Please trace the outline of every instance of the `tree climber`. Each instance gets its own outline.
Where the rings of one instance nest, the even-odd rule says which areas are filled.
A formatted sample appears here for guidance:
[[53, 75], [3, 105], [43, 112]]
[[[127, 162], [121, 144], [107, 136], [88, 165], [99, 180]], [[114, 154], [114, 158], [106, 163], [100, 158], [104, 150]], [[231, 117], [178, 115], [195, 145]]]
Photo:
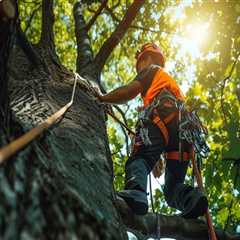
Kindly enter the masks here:
[[176, 106], [176, 102], [184, 104], [184, 97], [179, 87], [173, 78], [164, 70], [165, 60], [161, 50], [154, 44], [148, 43], [142, 46], [142, 50], [136, 54], [137, 61], [136, 63], [137, 75], [134, 80], [127, 85], [118, 88], [104, 95], [98, 95], [100, 102], [116, 104], [124, 103], [134, 98], [140, 93], [144, 104], [144, 109], [139, 115], [139, 119], [136, 128], [136, 133], [134, 141], [134, 146], [130, 158], [127, 160], [125, 168], [125, 188], [117, 194], [125, 201], [135, 214], [141, 215], [146, 214], [148, 210], [147, 192], [147, 176], [151, 171], [163, 152], [165, 155], [166, 163], [165, 176], [164, 195], [168, 205], [181, 211], [181, 216], [188, 218], [196, 218], [203, 215], [206, 211], [208, 206], [208, 202], [206, 196], [197, 188], [184, 184], [184, 180], [189, 163], [189, 158], [191, 146], [187, 141], [179, 140], [179, 112]]

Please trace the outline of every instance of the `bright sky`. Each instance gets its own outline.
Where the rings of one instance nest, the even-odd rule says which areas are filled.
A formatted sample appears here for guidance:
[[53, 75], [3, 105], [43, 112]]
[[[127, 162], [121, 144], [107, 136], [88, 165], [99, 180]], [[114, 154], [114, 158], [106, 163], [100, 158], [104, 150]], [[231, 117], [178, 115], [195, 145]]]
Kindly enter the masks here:
[[[177, 47], [178, 51], [175, 61], [179, 61], [184, 62], [187, 67], [185, 71], [186, 78], [181, 85], [181, 88], [184, 93], [186, 93], [191, 83], [195, 79], [196, 68], [194, 64], [189, 64], [189, 62], [186, 62], [187, 60], [186, 56], [189, 56], [193, 60], [195, 60], [202, 57], [201, 48], [207, 41], [210, 27], [209, 21], [203, 21], [201, 22], [190, 22], [182, 27], [182, 32], [174, 34], [171, 41], [171, 44], [173, 47]], [[180, 21], [186, 18], [184, 11], [185, 7], [191, 5], [191, 0], [187, 1], [182, 1], [178, 8], [173, 9], [173, 15], [172, 21]], [[170, 72], [174, 70], [175, 66], [175, 62], [169, 61], [166, 64], [166, 70]], [[211, 58], [212, 56], [208, 56]]]

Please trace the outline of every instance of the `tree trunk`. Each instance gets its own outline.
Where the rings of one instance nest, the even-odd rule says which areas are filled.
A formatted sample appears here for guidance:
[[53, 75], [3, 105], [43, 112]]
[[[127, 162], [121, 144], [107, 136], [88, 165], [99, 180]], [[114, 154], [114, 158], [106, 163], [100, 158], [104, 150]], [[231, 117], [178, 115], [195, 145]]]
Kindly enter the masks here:
[[[124, 235], [119, 224], [119, 217], [113, 203], [112, 167], [104, 120], [105, 116], [101, 108], [89, 94], [77, 88], [73, 106], [59, 122], [35, 141], [5, 164], [0, 173], [1, 183], [1, 219], [1, 236], [5, 239], [16, 239], [21, 236], [41, 239], [74, 239], [74, 235], [79, 239], [123, 239]], [[39, 65], [34, 69], [21, 49], [17, 46], [11, 53], [9, 87], [11, 106], [17, 121], [22, 128], [15, 131], [16, 136], [36, 125], [63, 106], [70, 100], [72, 87], [67, 81], [74, 78], [73, 73], [60, 71], [53, 61], [50, 66], [51, 59], [45, 59], [48, 64], [48, 72], [43, 66]], [[46, 56], [42, 47], [34, 47], [40, 57]]]

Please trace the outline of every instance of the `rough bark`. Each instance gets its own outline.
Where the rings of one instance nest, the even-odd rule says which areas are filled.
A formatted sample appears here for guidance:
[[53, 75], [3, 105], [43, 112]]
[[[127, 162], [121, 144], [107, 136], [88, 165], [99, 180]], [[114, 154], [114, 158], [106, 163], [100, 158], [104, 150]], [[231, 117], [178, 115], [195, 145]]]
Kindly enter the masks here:
[[[17, 239], [20, 235], [23, 240], [26, 236], [32, 239], [72, 239], [76, 237], [80, 239], [124, 239], [123, 234], [120, 230], [118, 214], [113, 204], [112, 168], [104, 121], [104, 115], [99, 105], [85, 92], [77, 89], [73, 107], [58, 124], [44, 134], [34, 143], [28, 146], [25, 150], [18, 154], [1, 169], [0, 174], [1, 181], [0, 196], [4, 196], [1, 200], [1, 236], [5, 239]], [[12, 109], [21, 127], [16, 134], [21, 134], [22, 129], [26, 130], [36, 125], [69, 101], [72, 86], [66, 82], [56, 84], [40, 65], [33, 70], [24, 54], [18, 47], [11, 54], [11, 74], [9, 85], [11, 104]], [[73, 77], [66, 71], [65, 81]], [[58, 68], [55, 67], [55, 75], [63, 73], [58, 73]]]

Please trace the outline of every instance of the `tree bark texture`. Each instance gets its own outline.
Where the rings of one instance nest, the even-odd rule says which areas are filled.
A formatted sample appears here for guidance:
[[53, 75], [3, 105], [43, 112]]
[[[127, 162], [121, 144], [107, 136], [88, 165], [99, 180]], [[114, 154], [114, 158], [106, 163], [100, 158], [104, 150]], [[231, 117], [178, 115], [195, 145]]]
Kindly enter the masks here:
[[[25, 236], [31, 239], [74, 239], [74, 235], [78, 239], [119, 239], [124, 237], [120, 230], [118, 214], [113, 204], [112, 166], [104, 121], [105, 116], [99, 105], [85, 92], [77, 89], [73, 106], [63, 119], [33, 143], [14, 157], [1, 168], [0, 176], [1, 180], [1, 236], [5, 239], [14, 239]], [[72, 86], [65, 82], [57, 82], [40, 66], [33, 70], [21, 48], [16, 47], [11, 54], [10, 67], [9, 89], [12, 109], [18, 122], [21, 127], [16, 134], [17, 135], [38, 124], [68, 102], [71, 96]], [[69, 72], [64, 75], [61, 71], [61, 76], [65, 81], [74, 77]], [[57, 67], [54, 75], [59, 75]]]

